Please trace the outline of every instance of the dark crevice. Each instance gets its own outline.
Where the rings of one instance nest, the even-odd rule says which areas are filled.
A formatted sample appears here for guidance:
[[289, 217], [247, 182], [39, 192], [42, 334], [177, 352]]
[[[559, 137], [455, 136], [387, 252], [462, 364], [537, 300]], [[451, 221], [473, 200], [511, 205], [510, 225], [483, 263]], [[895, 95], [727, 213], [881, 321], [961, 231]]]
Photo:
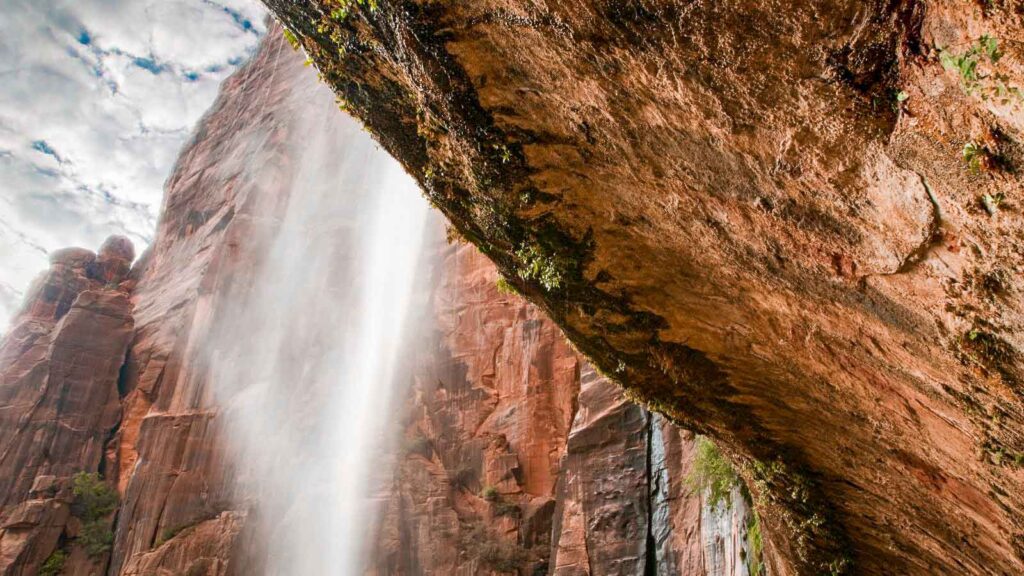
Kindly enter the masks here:
[[658, 572], [657, 544], [654, 534], [654, 514], [659, 486], [653, 468], [654, 464], [653, 459], [653, 435], [654, 417], [649, 411], [646, 415], [646, 482], [648, 495], [646, 532], [644, 576], [657, 576]]

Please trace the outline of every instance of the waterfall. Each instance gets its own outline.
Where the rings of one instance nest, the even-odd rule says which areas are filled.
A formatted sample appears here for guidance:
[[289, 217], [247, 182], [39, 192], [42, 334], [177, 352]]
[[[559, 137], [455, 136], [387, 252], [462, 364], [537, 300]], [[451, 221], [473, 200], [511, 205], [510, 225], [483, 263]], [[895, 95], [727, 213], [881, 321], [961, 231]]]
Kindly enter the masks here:
[[281, 162], [290, 176], [266, 183], [267, 191], [254, 201], [287, 206], [252, 210], [254, 235], [238, 241], [263, 243], [251, 265], [253, 281], [230, 287], [231, 298], [208, 343], [209, 374], [237, 475], [233, 482], [254, 511], [259, 573], [271, 575], [360, 575], [375, 521], [371, 477], [381, 474], [388, 433], [397, 430], [394, 406], [403, 337], [413, 296], [429, 207], [412, 179], [352, 120], [338, 113], [333, 101], [299, 92], [287, 129], [266, 138], [288, 138], [287, 155], [245, 159], [254, 164]]

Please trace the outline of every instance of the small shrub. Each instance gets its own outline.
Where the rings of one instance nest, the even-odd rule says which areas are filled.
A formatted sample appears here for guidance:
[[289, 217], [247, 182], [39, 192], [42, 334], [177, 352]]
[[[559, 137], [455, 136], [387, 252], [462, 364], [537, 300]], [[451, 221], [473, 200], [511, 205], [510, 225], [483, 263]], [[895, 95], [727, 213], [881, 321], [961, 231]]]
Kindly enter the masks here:
[[118, 502], [118, 493], [104, 482], [99, 475], [95, 473], [79, 472], [72, 477], [72, 490], [74, 497], [71, 509], [73, 515], [87, 522], [106, 517], [116, 509]]
[[965, 346], [976, 352], [984, 361], [991, 363], [1001, 362], [1012, 355], [1012, 349], [1001, 339], [997, 336], [991, 333], [978, 328], [973, 328], [965, 334]]
[[728, 461], [724, 458], [710, 439], [698, 435], [696, 443], [696, 454], [691, 472], [686, 479], [686, 483], [692, 492], [707, 492], [710, 505], [714, 507], [724, 500], [728, 501], [733, 488], [740, 484], [739, 477]]
[[80, 472], [72, 477], [72, 490], [74, 497], [71, 507], [71, 513], [82, 521], [82, 528], [77, 541], [91, 557], [99, 556], [110, 550], [114, 537], [109, 525], [108, 516], [113, 513], [118, 504], [118, 494], [95, 473]]
[[494, 515], [499, 516], [518, 517], [521, 511], [519, 506], [515, 503], [502, 500], [496, 502], [494, 505]]
[[[447, 225], [445, 229], [446, 233], [446, 243], [449, 245], [464, 243], [466, 243], [466, 240], [458, 230], [452, 226]], [[429, 179], [433, 177], [432, 171], [427, 170], [430, 172], [425, 177]]]
[[113, 533], [105, 520], [102, 519], [84, 523], [76, 541], [83, 547], [90, 557], [98, 557], [108, 552], [111, 548], [113, 543], [114, 537]]
[[520, 262], [521, 267], [517, 274], [524, 280], [537, 280], [546, 290], [550, 291], [561, 287], [563, 280], [561, 273], [556, 265], [554, 257], [544, 253], [537, 246], [529, 245], [522, 247], [516, 251], [516, 256]]
[[482, 489], [480, 494], [481, 498], [490, 502], [494, 502], [498, 500], [500, 496], [496, 488], [493, 486], [488, 485]]
[[63, 570], [67, 557], [66, 553], [62, 550], [57, 549], [47, 559], [41, 567], [38, 573], [38, 576], [58, 576]]
[[528, 558], [526, 552], [514, 542], [507, 542], [502, 540], [489, 532], [481, 526], [477, 525], [471, 530], [463, 534], [461, 541], [461, 549], [471, 557], [490, 569], [500, 572], [517, 572], [519, 568]]

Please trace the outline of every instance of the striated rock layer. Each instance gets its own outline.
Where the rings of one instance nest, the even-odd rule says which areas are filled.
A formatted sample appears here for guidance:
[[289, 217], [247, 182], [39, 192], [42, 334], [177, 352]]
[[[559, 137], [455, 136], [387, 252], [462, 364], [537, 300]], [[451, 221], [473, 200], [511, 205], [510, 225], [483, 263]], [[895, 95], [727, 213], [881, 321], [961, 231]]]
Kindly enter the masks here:
[[620, 388], [598, 374], [570, 348], [555, 325], [530, 303], [497, 289], [497, 270], [472, 246], [461, 243], [443, 248], [432, 300], [435, 331], [418, 353], [414, 381], [405, 410], [403, 439], [393, 486], [384, 494], [385, 514], [374, 556], [375, 574], [550, 574], [558, 576], [649, 574], [656, 575], [747, 575], [753, 557], [747, 537], [751, 516], [738, 490], [730, 505], [714, 509], [687, 487], [694, 438], [623, 398]]
[[[98, 472], [104, 465], [104, 445], [117, 426], [120, 407], [117, 382], [133, 332], [132, 308], [129, 299], [129, 283], [123, 283], [135, 253], [129, 240], [114, 236], [105, 242], [98, 254], [77, 247], [52, 253], [50, 270], [41, 276], [30, 290], [22, 311], [15, 317], [11, 329], [0, 344], [0, 575], [35, 575], [55, 551], [81, 530], [81, 520], [72, 516], [72, 477], [79, 472]], [[68, 545], [69, 561], [65, 562], [66, 574], [103, 573], [106, 558], [88, 555], [78, 545]]]
[[[0, 575], [36, 575], [44, 562], [64, 553], [63, 575], [214, 576], [261, 573], [259, 499], [239, 480], [224, 422], [224, 396], [214, 394], [203, 345], [239, 292], [252, 283], [282, 216], [296, 168], [294, 143], [309, 139], [308, 128], [293, 121], [309, 103], [334, 103], [275, 30], [248, 65], [225, 83], [222, 94], [181, 156], [170, 180], [155, 243], [127, 275], [134, 254], [125, 239], [110, 239], [96, 254], [76, 248], [56, 253], [0, 350]], [[442, 242], [438, 218], [434, 218], [427, 293], [419, 296], [423, 329], [409, 343], [410, 390], [394, 425], [402, 438], [393, 454], [381, 456], [382, 465], [397, 463], [378, 488], [381, 517], [367, 573], [385, 575], [464, 575], [491, 574], [744, 576], [754, 563], [747, 531], [752, 519], [738, 487], [727, 505], [713, 506], [685, 485], [693, 459], [693, 437], [623, 398], [621, 391], [582, 360], [542, 311], [519, 297], [498, 290], [496, 267], [470, 244]], [[72, 515], [71, 477], [81, 472], [100, 473], [120, 496], [111, 542], [93, 551], [83, 550], [82, 523]], [[316, 401], [317, 390], [299, 389], [296, 404]]]
[[413, 173], [460, 233], [487, 254], [510, 282], [546, 311], [593, 362], [672, 420], [715, 437], [741, 467], [764, 519], [770, 561], [780, 574], [1024, 574], [1024, 344], [1022, 170], [1024, 166], [1024, 4], [1015, 0], [919, 0], [486, 0], [351, 2], [339, 13], [337, 0], [264, 0], [303, 44], [325, 78], [385, 147]]

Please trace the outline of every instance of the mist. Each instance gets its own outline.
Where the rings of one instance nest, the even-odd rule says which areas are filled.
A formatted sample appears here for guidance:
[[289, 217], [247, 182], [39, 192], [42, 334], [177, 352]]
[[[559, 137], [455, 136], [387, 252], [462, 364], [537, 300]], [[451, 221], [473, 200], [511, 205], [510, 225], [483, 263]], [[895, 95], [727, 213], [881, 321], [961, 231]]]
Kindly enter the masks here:
[[[207, 343], [209, 372], [217, 406], [222, 405], [229, 457], [237, 471], [236, 488], [252, 511], [255, 545], [246, 558], [265, 574], [351, 575], [361, 573], [377, 516], [370, 482], [388, 470], [387, 443], [397, 428], [393, 415], [395, 395], [403, 389], [398, 370], [429, 208], [412, 179], [351, 119], [338, 112], [332, 101], [321, 91], [298, 96], [287, 137], [290, 181], [271, 183], [279, 189], [263, 196], [269, 202], [288, 202], [284, 210], [254, 210], [254, 214], [285, 214], [278, 220], [251, 224], [256, 236], [239, 240], [266, 246], [249, 252], [257, 254], [250, 285], [230, 287], [230, 301]], [[283, 160], [279, 158], [245, 158], [252, 165]]]

